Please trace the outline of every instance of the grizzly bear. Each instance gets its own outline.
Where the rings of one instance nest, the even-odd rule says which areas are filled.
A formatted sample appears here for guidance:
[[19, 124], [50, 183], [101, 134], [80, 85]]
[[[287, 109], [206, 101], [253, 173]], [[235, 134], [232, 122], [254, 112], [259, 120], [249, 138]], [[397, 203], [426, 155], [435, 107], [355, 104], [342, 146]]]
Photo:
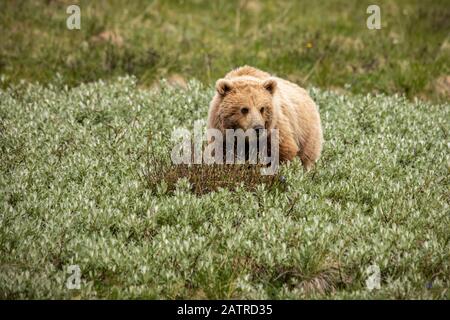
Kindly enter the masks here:
[[276, 77], [258, 69], [248, 66], [243, 66], [228, 73], [223, 79], [219, 79], [216, 83], [216, 93], [210, 104], [207, 125], [208, 129], [212, 128], [218, 129], [224, 133], [226, 129], [240, 129], [244, 130], [251, 129], [278, 129], [279, 139], [279, 160], [283, 162], [292, 160], [295, 156], [299, 156], [304, 167], [308, 172], [319, 158], [322, 148], [323, 138], [319, 113], [315, 103], [305, 90], [292, 82]]

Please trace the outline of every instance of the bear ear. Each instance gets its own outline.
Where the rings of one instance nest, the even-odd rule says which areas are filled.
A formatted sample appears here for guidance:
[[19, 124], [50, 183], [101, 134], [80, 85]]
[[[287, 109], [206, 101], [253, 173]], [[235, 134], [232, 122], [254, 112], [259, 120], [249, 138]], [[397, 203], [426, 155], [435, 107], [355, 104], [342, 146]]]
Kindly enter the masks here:
[[222, 96], [224, 96], [231, 91], [232, 87], [232, 83], [229, 81], [225, 79], [219, 79], [216, 83], [216, 91]]
[[263, 86], [269, 93], [274, 94], [275, 91], [277, 87], [277, 83], [275, 79], [271, 78], [269, 78], [263, 82]]

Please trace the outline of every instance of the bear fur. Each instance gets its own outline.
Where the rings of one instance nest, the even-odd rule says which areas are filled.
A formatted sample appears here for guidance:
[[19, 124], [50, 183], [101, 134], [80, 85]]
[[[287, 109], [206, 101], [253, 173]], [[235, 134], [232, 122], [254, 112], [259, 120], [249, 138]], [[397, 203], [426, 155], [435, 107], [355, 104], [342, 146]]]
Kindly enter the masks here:
[[323, 138], [319, 113], [316, 105], [309, 95], [306, 90], [291, 82], [271, 75], [258, 69], [248, 66], [243, 66], [228, 73], [223, 79], [219, 79], [216, 83], [216, 93], [210, 104], [208, 118], [207, 127], [221, 130], [224, 134], [226, 129], [236, 129], [240, 128], [244, 130], [263, 127], [268, 130], [273, 129], [279, 129], [279, 158], [281, 162], [292, 160], [295, 156], [299, 156], [303, 165], [306, 170], [311, 169], [319, 158], [322, 148]]

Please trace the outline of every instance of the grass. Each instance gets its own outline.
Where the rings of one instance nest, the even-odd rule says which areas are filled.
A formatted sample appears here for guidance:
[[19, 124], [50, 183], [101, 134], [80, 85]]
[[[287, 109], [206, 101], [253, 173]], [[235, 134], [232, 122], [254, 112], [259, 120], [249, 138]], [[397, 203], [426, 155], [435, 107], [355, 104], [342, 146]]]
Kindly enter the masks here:
[[[410, 0], [392, 1], [376, 1], [381, 9], [382, 29], [377, 31], [367, 29], [366, 25], [368, 1], [327, 0], [323, 1], [259, 1], [255, 0], [237, 1], [123, 1], [3, 1], [0, 5], [0, 26], [2, 33], [0, 44], [0, 73], [4, 77], [3, 85], [28, 80], [44, 83], [54, 82], [57, 73], [70, 86], [101, 79], [110, 79], [120, 75], [136, 75], [141, 86], [150, 87], [161, 78], [184, 84], [185, 79], [195, 78], [208, 85], [236, 66], [250, 64], [294, 81], [302, 85], [306, 84], [350, 93], [402, 93], [411, 99], [418, 97], [436, 102], [448, 101], [450, 88], [443, 80], [450, 75], [450, 8], [447, 0], [421, 1]], [[66, 28], [66, 7], [77, 2], [81, 9], [81, 30], [71, 31]]]
[[[175, 89], [163, 82], [158, 90], [141, 90], [135, 78], [127, 77], [69, 87], [62, 78], [59, 83], [45, 85], [23, 83], [0, 90], [0, 298], [316, 298], [404, 298], [448, 299], [450, 278], [449, 158], [448, 153], [449, 103], [433, 104], [396, 95], [341, 95], [313, 87], [309, 90], [320, 107], [326, 141], [323, 155], [315, 170], [305, 174], [298, 160], [282, 166], [279, 175], [284, 177], [283, 187], [270, 188], [268, 182], [249, 180], [239, 184], [237, 180], [198, 193], [189, 180], [189, 174], [203, 172], [206, 185], [210, 175], [224, 173], [194, 168], [182, 179], [173, 179], [171, 166], [149, 185], [150, 172], [170, 151], [168, 138], [175, 127], [185, 126], [191, 129], [196, 119], [205, 119], [213, 88], [191, 80], [188, 90]], [[72, 291], [66, 288], [68, 265], [79, 265], [81, 272], [81, 289]], [[367, 270], [374, 263], [381, 271], [381, 288], [370, 291], [366, 288]]]

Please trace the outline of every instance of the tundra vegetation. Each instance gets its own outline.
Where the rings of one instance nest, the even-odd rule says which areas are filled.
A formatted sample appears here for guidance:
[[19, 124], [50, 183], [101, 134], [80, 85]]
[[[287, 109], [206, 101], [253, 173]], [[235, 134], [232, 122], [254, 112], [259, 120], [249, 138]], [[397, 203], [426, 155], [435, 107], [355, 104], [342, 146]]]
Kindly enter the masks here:
[[[276, 176], [260, 176], [259, 170], [236, 166], [175, 166], [170, 161], [170, 134], [175, 127], [192, 128], [196, 120], [206, 118], [209, 102], [214, 92], [213, 86], [190, 80], [186, 89], [175, 88], [162, 81], [158, 90], [141, 89], [135, 77], [124, 77], [109, 81], [98, 81], [73, 87], [62, 82], [44, 85], [25, 82], [6, 86], [0, 93], [0, 298], [295, 298], [449, 298], [450, 269], [449, 160], [449, 103], [431, 103], [398, 95], [370, 94], [343, 95], [313, 87], [308, 90], [319, 106], [325, 133], [324, 151], [315, 169], [305, 174], [298, 159], [282, 166]], [[372, 264], [380, 268], [380, 288], [371, 290], [366, 286], [367, 272]], [[67, 289], [68, 268], [77, 264], [81, 272], [80, 289]]]
[[[0, 2], [0, 299], [29, 298], [295, 298], [405, 298], [448, 299], [450, 279], [449, 151], [450, 103], [450, 8], [447, 1], [376, 0], [381, 10], [381, 30], [368, 30], [366, 25], [368, 1], [351, 0], [301, 1], [248, 0], [186, 1], [104, 1], [31, 0]], [[305, 174], [298, 159], [282, 167], [275, 176], [261, 176], [257, 166], [175, 165], [170, 161], [171, 134], [176, 127], [192, 129], [196, 120], [205, 119], [215, 81], [233, 68], [247, 63], [307, 87], [319, 106], [325, 135], [324, 153], [316, 168]], [[78, 4], [81, 11], [81, 30], [67, 30], [67, 6]], [[380, 270], [379, 290], [366, 285], [374, 266]], [[79, 290], [66, 284], [78, 269], [81, 275]]]

